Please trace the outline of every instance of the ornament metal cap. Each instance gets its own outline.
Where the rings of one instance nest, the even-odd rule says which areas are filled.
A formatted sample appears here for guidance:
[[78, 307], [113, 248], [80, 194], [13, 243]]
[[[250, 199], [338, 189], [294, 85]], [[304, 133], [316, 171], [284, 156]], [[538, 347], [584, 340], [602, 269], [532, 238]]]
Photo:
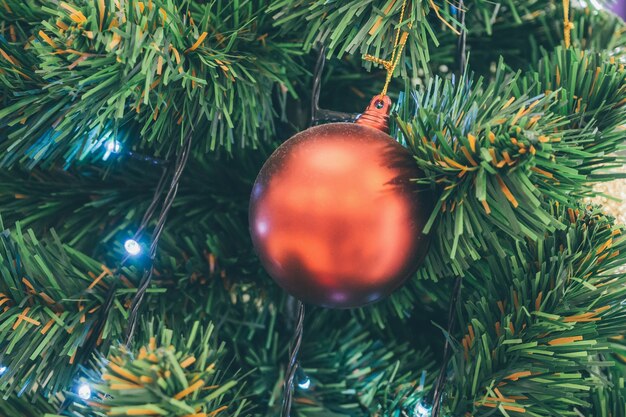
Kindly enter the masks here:
[[378, 95], [373, 97], [370, 103], [364, 112], [354, 123], [371, 127], [381, 131], [385, 133], [389, 133], [389, 125], [388, 123], [391, 106], [391, 99], [386, 95]]

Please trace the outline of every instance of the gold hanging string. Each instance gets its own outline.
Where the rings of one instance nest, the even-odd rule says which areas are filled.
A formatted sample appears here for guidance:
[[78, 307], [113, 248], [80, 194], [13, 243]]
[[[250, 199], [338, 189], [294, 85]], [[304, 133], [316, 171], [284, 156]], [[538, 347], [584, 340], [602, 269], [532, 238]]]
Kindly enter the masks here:
[[429, 0], [429, 3], [431, 7], [434, 11], [439, 20], [443, 23], [457, 35], [460, 35], [460, 31], [457, 29], [450, 23], [444, 19], [439, 10], [440, 10], [439, 6], [437, 6], [434, 2], [434, 0]]
[[[395, 37], [391, 60], [384, 60], [378, 57], [373, 56], [369, 54], [364, 55], [363, 59], [383, 66], [387, 73], [386, 80], [381, 93], [381, 96], [385, 96], [386, 94], [393, 75], [402, 55], [402, 53], [408, 38], [408, 32], [402, 32], [401, 27], [407, 6], [408, 0], [404, 0], [402, 4], [399, 22]], [[438, 18], [458, 35], [461, 33], [440, 15], [439, 11], [439, 7], [435, 4], [433, 0], [430, 0], [431, 7], [433, 8]], [[409, 22], [407, 26], [408, 31], [412, 28], [413, 22]]]
[[565, 48], [569, 48], [571, 44], [571, 31], [574, 27], [574, 24], [570, 20], [570, 0], [563, 0], [563, 9], [564, 17], [563, 21], [564, 25], [564, 36]]
[[[391, 59], [389, 60], [384, 60], [378, 57], [373, 56], [369, 54], [364, 55], [363, 59], [383, 66], [387, 73], [385, 82], [380, 96], [385, 96], [387, 93], [388, 87], [391, 81], [392, 76], [398, 64], [408, 37], [408, 32], [402, 32], [401, 29], [402, 22], [404, 21], [404, 16], [408, 0], [404, 0], [402, 4], [399, 23], [396, 33]], [[412, 26], [412, 22], [408, 22], [407, 28], [410, 30]]]

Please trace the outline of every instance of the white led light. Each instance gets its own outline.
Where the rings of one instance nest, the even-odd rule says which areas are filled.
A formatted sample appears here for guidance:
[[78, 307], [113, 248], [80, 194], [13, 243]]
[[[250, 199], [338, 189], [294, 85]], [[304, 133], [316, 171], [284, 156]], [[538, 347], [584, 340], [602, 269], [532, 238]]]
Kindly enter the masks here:
[[108, 152], [113, 153], [117, 153], [121, 150], [121, 146], [120, 142], [114, 139], [111, 139], [106, 142], [106, 148]]
[[7, 367], [5, 366], [0, 366], [0, 376], [1, 376], [7, 371]]
[[306, 377], [307, 378], [303, 381], [299, 383], [298, 382], [298, 387], [302, 389], [307, 389], [311, 386], [311, 382], [310, 378]]
[[129, 239], [125, 242], [124, 247], [125, 249], [129, 255], [134, 256], [138, 255], [141, 251], [141, 247], [137, 241], [133, 239]]
[[431, 415], [431, 408], [427, 406], [420, 402], [416, 406], [414, 412], [414, 417], [430, 417]]
[[92, 392], [90, 386], [86, 383], [84, 383], [79, 386], [77, 393], [80, 398], [84, 400], [87, 400], [91, 398]]

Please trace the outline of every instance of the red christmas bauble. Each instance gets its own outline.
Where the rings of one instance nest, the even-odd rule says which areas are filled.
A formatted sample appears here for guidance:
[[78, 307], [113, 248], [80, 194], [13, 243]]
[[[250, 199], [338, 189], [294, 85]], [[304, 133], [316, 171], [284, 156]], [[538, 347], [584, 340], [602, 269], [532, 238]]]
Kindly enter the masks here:
[[422, 176], [410, 152], [385, 133], [390, 102], [388, 98], [377, 96], [357, 123], [334, 123], [313, 127], [297, 134], [279, 147], [268, 159], [258, 175], [252, 191], [249, 214], [252, 241], [263, 265], [276, 282], [288, 292], [302, 301], [328, 307], [349, 308], [362, 306], [384, 298], [404, 282], [416, 269], [426, 254], [428, 240], [422, 231], [432, 209], [432, 197], [428, 191], [418, 189], [413, 180]]

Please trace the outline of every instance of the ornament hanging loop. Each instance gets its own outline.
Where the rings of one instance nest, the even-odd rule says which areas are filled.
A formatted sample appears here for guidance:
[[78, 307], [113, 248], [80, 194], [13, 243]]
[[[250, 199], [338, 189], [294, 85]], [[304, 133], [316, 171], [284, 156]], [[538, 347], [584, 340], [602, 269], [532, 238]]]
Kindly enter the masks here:
[[386, 95], [380, 95], [374, 96], [364, 112], [356, 121], [356, 124], [368, 126], [379, 130], [385, 133], [389, 133], [389, 115], [391, 108], [391, 99]]

